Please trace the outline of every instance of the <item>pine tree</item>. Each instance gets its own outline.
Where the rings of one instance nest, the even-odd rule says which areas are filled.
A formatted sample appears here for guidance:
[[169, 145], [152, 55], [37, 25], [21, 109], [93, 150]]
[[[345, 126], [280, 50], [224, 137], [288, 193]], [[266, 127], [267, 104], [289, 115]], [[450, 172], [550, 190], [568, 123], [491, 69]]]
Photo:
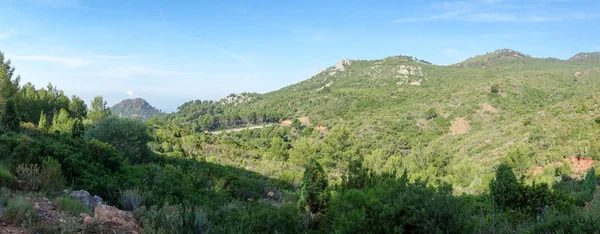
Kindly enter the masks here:
[[88, 112], [86, 103], [83, 100], [76, 96], [72, 96], [71, 101], [69, 104], [69, 111], [72, 118], [84, 118], [87, 116], [87, 112]]
[[49, 129], [47, 117], [43, 110], [42, 109], [40, 116], [38, 124], [38, 129], [42, 130], [43, 131], [47, 131]]
[[92, 102], [91, 105], [91, 109], [87, 115], [88, 119], [92, 121], [95, 125], [96, 124], [101, 120], [107, 117], [112, 114], [110, 110], [107, 106], [107, 105], [106, 101], [104, 101], [102, 96], [96, 96]]
[[20, 121], [19, 114], [17, 111], [15, 102], [13, 99], [9, 99], [3, 107], [2, 115], [0, 116], [0, 120], [3, 128], [7, 129], [6, 130], [18, 132], [20, 129]]
[[11, 61], [9, 60], [5, 61], [4, 54], [0, 51], [0, 105], [7, 104], [8, 100], [14, 98], [18, 92], [19, 86], [20, 78], [18, 75], [14, 80], [12, 78], [14, 74], [15, 68], [11, 66]]
[[514, 209], [518, 209], [522, 200], [521, 193], [522, 189], [522, 185], [520, 184], [511, 168], [505, 164], [500, 164], [496, 171], [496, 178], [489, 183], [490, 191], [493, 201], [497, 208], [501, 210], [505, 210], [509, 208]]
[[80, 119], [75, 119], [72, 124], [72, 128], [71, 133], [74, 138], [82, 137], [84, 134], [85, 129], [84, 128], [83, 121]]
[[584, 200], [589, 201], [592, 199], [597, 189], [597, 182], [595, 174], [595, 169], [592, 167], [587, 173], [584, 181], [582, 187], [584, 198]]
[[317, 223], [320, 216], [325, 211], [327, 202], [329, 198], [327, 188], [328, 184], [327, 179], [327, 175], [321, 165], [314, 159], [312, 159], [306, 168], [303, 176], [300, 194], [300, 198], [298, 204], [298, 209], [302, 212], [306, 212], [310, 219], [310, 224], [313, 228]]
[[73, 121], [70, 117], [68, 111], [64, 109], [61, 109], [59, 113], [54, 115], [53, 122], [51, 128], [52, 131], [58, 132], [62, 134], [71, 134], [71, 132], [73, 128]]

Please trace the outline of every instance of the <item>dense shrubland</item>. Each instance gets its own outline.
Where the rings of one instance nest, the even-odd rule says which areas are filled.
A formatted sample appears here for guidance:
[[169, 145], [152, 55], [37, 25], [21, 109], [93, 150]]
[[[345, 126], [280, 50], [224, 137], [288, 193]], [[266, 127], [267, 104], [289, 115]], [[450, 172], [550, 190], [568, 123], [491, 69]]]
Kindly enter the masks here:
[[[533, 59], [525, 67], [517, 69], [512, 62], [485, 70], [435, 66], [403, 57], [393, 57], [376, 61], [353, 61], [343, 74], [329, 75], [327, 70], [308, 80], [265, 95], [232, 96], [219, 102], [194, 101], [183, 104], [176, 113], [144, 122], [114, 117], [101, 97], [94, 98], [89, 108], [80, 98], [67, 96], [52, 85], [39, 89], [30, 84], [20, 86], [11, 64], [2, 57], [0, 77], [1, 134], [0, 142], [0, 217], [4, 222], [32, 227], [38, 222], [31, 203], [18, 194], [41, 194], [52, 198], [60, 208], [73, 214], [91, 211], [61, 194], [63, 189], [84, 189], [105, 199], [108, 203], [133, 212], [144, 233], [520, 233], [552, 233], [559, 232], [592, 233], [600, 229], [600, 196], [597, 192], [597, 176], [593, 167], [582, 174], [570, 166], [566, 156], [598, 158], [598, 127], [590, 113], [598, 113], [596, 96], [579, 97], [575, 94], [599, 88], [597, 82], [586, 80], [585, 87], [564, 79], [560, 70]], [[420, 86], [397, 86], [394, 74], [388, 73], [400, 64], [422, 67], [428, 79]], [[203, 131], [253, 124], [278, 123], [286, 118], [292, 124], [211, 135]], [[461, 135], [452, 133], [453, 121], [460, 116], [470, 123], [470, 133]], [[487, 78], [469, 80], [469, 85], [478, 91], [465, 94], [462, 76]], [[548, 81], [552, 86], [535, 83], [546, 77], [556, 78]], [[520, 77], [519, 82], [509, 82], [503, 75]], [[582, 67], [565, 62], [563, 69]], [[537, 175], [530, 172], [535, 166], [543, 169]], [[541, 74], [535, 66], [550, 69]], [[317, 91], [331, 80], [335, 83]], [[480, 105], [484, 101], [497, 109]], [[310, 122], [299, 119], [310, 116]]]

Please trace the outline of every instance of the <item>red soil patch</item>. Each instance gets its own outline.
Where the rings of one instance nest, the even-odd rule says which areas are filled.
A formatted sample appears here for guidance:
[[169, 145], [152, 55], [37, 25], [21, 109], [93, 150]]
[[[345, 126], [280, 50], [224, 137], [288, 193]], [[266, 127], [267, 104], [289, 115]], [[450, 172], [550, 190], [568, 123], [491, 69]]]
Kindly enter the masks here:
[[539, 167], [539, 166], [535, 168], [533, 172], [533, 176], [535, 176], [543, 172], [544, 168], [543, 167]]
[[315, 129], [319, 130], [322, 134], [327, 134], [328, 130], [327, 127], [320, 125]]
[[588, 170], [592, 168], [594, 162], [592, 158], [586, 157], [579, 157], [581, 158], [575, 157], [569, 157], [568, 160], [570, 163], [573, 170], [576, 174], [584, 173], [588, 171]]
[[303, 116], [305, 117], [300, 117], [299, 120], [301, 123], [302, 124], [308, 126], [310, 125], [310, 121], [308, 116]]
[[292, 122], [292, 120], [286, 120], [282, 121], [280, 125], [283, 126], [287, 127], [291, 126]]
[[453, 135], [459, 135], [468, 133], [471, 128], [470, 123], [469, 121], [463, 118], [456, 118], [456, 119], [452, 121], [452, 125], [450, 128], [452, 136]]

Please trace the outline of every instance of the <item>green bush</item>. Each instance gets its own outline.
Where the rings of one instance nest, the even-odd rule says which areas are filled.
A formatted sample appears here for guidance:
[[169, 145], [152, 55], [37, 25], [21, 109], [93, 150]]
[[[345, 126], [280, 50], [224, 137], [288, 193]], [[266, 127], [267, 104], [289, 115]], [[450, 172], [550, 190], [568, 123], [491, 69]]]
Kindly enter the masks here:
[[11, 193], [12, 191], [6, 188], [0, 188], [0, 210], [7, 205], [9, 200], [11, 197]]
[[491, 92], [497, 94], [500, 92], [500, 84], [493, 84], [491, 87]]
[[410, 184], [405, 176], [399, 179], [387, 175], [376, 179], [379, 183], [361, 190], [352, 189], [332, 197], [327, 216], [333, 222], [330, 232], [341, 233], [471, 233], [471, 223], [467, 209], [463, 202], [451, 195], [453, 189], [448, 185], [443, 185], [437, 188], [429, 186], [424, 182], [418, 181]]
[[4, 187], [13, 188], [17, 185], [18, 181], [17, 177], [16, 177], [10, 173], [10, 171], [0, 167], [0, 187]]
[[76, 200], [68, 197], [64, 197], [63, 196], [56, 198], [54, 201], [59, 209], [63, 211], [68, 212], [74, 215], [78, 215], [82, 213], [91, 213], [90, 209], [87, 206]]
[[62, 168], [60, 163], [55, 159], [51, 157], [47, 157], [42, 161], [42, 166], [41, 175], [43, 182], [40, 187], [42, 191], [54, 196], [60, 194], [63, 189], [64, 189], [65, 185], [65, 179], [62, 174]]
[[24, 198], [20, 197], [16, 197], [9, 200], [2, 218], [7, 222], [16, 225], [31, 225], [37, 222], [39, 218], [38, 214], [33, 208], [33, 204], [29, 201]]
[[127, 158], [132, 163], [140, 163], [150, 161], [151, 153], [148, 148], [147, 143], [152, 140], [147, 131], [147, 126], [144, 122], [135, 119], [121, 118], [114, 116], [110, 116], [100, 121], [97, 127], [89, 130], [86, 134], [88, 139], [96, 139], [100, 141], [108, 143], [113, 146]]
[[594, 120], [596, 124], [600, 124], [600, 117], [596, 117]]
[[434, 108], [431, 108], [425, 112], [425, 117], [427, 120], [431, 120], [436, 118], [438, 117], [438, 113], [437, 112]]
[[133, 211], [137, 209], [142, 203], [144, 199], [139, 189], [134, 189], [130, 190], [127, 190], [121, 191], [119, 202], [121, 206], [124, 210], [131, 211]]

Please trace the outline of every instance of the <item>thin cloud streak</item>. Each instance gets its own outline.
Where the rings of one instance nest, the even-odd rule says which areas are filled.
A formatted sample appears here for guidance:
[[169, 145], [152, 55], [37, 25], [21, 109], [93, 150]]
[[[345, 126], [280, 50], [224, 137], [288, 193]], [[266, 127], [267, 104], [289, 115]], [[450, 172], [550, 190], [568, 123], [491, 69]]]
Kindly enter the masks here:
[[510, 23], [525, 22], [554, 22], [574, 20], [588, 20], [597, 18], [597, 14], [591, 14], [583, 12], [561, 12], [561, 14], [557, 14], [551, 11], [556, 9], [548, 6], [554, 2], [547, 2], [543, 5], [535, 5], [541, 3], [535, 1], [530, 4], [514, 5], [504, 3], [500, 0], [474, 0], [470, 1], [447, 2], [435, 4], [432, 7], [441, 11], [441, 13], [416, 17], [409, 17], [393, 20], [392, 23], [428, 22], [433, 21], [441, 21], [445, 20], [473, 22], [506, 22]]
[[92, 55], [90, 56], [86, 56], [86, 58], [99, 59], [114, 60], [127, 59], [138, 58], [141, 56], [129, 55]]
[[16, 56], [15, 55], [14, 60], [19, 60], [32, 61], [45, 62], [59, 64], [69, 66], [83, 66], [89, 64], [86, 60], [79, 58], [62, 57], [50, 56], [41, 55], [37, 55], [35, 56]]

